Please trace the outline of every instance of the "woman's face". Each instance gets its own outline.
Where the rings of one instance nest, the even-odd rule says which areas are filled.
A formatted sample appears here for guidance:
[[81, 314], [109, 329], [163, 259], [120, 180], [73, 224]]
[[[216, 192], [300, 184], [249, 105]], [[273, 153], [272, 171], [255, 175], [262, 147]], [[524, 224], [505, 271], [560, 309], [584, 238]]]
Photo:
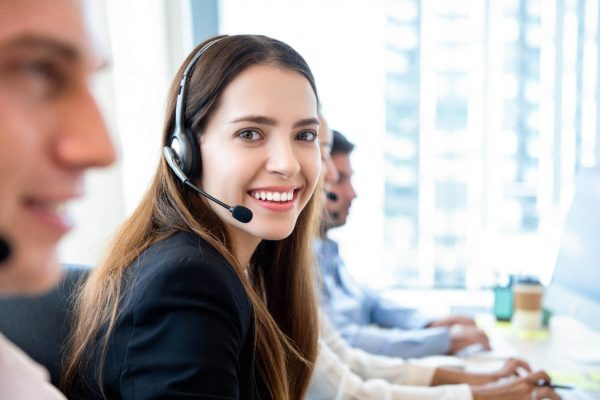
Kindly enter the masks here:
[[256, 245], [263, 239], [280, 240], [290, 235], [301, 212], [311, 198], [319, 177], [321, 165], [318, 134], [319, 125], [316, 96], [308, 80], [301, 73], [269, 65], [257, 65], [247, 69], [237, 76], [226, 88], [220, 100], [220, 105], [210, 119], [200, 141], [202, 164], [202, 174], [198, 183], [204, 190], [232, 206], [242, 205], [253, 211], [253, 220], [245, 224], [234, 220], [229, 212], [220, 206], [209, 201], [210, 206], [225, 223], [235, 242]]

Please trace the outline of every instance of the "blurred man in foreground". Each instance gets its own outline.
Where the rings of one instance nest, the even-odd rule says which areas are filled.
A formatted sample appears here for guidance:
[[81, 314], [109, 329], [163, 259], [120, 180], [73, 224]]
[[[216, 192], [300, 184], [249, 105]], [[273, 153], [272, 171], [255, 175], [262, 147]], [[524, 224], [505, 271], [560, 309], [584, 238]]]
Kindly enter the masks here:
[[[56, 283], [61, 271], [57, 256], [57, 243], [74, 225], [66, 207], [67, 203], [84, 195], [84, 173], [88, 168], [106, 166], [113, 162], [115, 154], [103, 121], [89, 86], [90, 76], [106, 62], [97, 53], [83, 16], [88, 5], [84, 0], [0, 0], [0, 188], [0, 245], [3, 249], [0, 264], [0, 295], [36, 294], [44, 291]], [[0, 334], [0, 399], [49, 399], [62, 398], [61, 394], [47, 382], [47, 372], [29, 358]]]

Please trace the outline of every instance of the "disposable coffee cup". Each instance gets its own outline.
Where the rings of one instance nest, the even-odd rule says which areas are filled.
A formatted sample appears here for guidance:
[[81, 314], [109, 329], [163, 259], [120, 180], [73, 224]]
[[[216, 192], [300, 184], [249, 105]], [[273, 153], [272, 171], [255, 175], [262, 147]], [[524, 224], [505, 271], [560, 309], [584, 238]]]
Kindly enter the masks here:
[[541, 329], [542, 323], [542, 308], [543, 286], [538, 283], [518, 283], [513, 286], [514, 306], [514, 312], [512, 322], [515, 327], [522, 329]]

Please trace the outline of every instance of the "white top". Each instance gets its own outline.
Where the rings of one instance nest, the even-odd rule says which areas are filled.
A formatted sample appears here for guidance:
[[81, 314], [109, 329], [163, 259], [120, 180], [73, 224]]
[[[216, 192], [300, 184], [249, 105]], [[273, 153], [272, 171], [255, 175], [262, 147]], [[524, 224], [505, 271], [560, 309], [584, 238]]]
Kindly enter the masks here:
[[0, 399], [23, 400], [53, 400], [66, 399], [58, 389], [49, 383], [49, 374], [43, 367], [32, 360], [21, 350], [2, 335], [0, 333]]
[[436, 368], [417, 364], [398, 358], [393, 358], [370, 354], [358, 349], [350, 347], [340, 336], [325, 317], [321, 313], [320, 318], [320, 328], [319, 351], [312, 379], [308, 390], [307, 399], [314, 400], [328, 399], [343, 400], [359, 399], [364, 400], [391, 400], [395, 399], [410, 400], [472, 400], [472, 394], [468, 385], [453, 385], [429, 387]]

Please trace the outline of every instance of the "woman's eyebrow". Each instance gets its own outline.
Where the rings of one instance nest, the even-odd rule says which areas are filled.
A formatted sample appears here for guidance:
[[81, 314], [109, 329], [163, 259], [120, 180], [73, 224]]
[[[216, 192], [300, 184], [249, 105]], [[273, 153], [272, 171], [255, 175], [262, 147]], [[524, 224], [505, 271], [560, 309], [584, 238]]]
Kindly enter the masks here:
[[278, 125], [278, 121], [272, 118], [258, 115], [246, 115], [248, 116], [243, 116], [235, 119], [231, 121], [232, 123], [245, 122], [250, 122], [262, 125], [264, 125], [274, 126]]
[[311, 125], [315, 125], [319, 126], [320, 124], [320, 122], [318, 118], [304, 118], [306, 119], [302, 119], [296, 122], [293, 126], [295, 128]]
[[[276, 126], [280, 123], [276, 119], [264, 116], [256, 115], [247, 115], [235, 119], [231, 121], [232, 123], [245, 122], [250, 122], [263, 125]], [[308, 118], [302, 119], [294, 123], [293, 128], [303, 127], [304, 126], [315, 125], [319, 126], [321, 124], [317, 118]]]

